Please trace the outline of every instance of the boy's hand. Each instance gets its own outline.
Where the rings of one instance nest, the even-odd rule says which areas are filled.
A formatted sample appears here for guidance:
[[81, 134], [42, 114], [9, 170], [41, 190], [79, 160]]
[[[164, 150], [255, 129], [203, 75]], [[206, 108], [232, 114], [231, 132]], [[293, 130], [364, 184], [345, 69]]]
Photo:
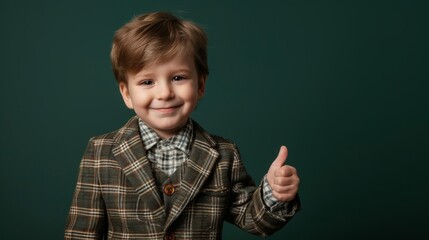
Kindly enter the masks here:
[[284, 165], [287, 159], [288, 151], [285, 146], [281, 146], [279, 153], [277, 157], [273, 162], [270, 167], [267, 174], [267, 180], [273, 191], [273, 196], [279, 201], [285, 202], [290, 201], [294, 199], [298, 191], [299, 179], [296, 169], [292, 166]]

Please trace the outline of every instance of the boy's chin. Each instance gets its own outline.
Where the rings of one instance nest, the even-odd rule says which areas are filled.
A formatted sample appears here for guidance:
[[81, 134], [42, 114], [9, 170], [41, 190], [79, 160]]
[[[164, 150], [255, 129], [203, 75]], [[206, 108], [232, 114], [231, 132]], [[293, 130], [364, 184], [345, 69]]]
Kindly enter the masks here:
[[175, 122], [171, 122], [165, 121], [167, 122], [162, 122], [152, 123], [154, 124], [147, 123], [150, 127], [154, 129], [161, 137], [166, 136], [172, 136], [176, 134], [186, 125], [187, 121], [187, 118], [186, 121]]

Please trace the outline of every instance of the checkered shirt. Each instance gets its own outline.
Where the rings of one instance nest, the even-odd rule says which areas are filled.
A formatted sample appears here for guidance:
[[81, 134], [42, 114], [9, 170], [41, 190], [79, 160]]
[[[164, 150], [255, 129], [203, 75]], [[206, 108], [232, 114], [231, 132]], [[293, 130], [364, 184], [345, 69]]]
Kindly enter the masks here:
[[[139, 118], [139, 126], [142, 140], [147, 151], [147, 158], [153, 163], [162, 171], [170, 176], [174, 173], [179, 166], [189, 157], [193, 133], [193, 126], [192, 121], [189, 121], [179, 133], [168, 139], [162, 139], [156, 134], [157, 133]], [[272, 211], [276, 211], [282, 208], [286, 207], [283, 202], [280, 202], [275, 199], [272, 193], [272, 190], [265, 175], [263, 182], [263, 190], [264, 202]]]
[[139, 124], [141, 135], [142, 140], [147, 151], [147, 156], [149, 160], [153, 163], [162, 171], [170, 176], [174, 173], [179, 166], [189, 157], [191, 144], [193, 133], [193, 126], [192, 121], [188, 121], [184, 128], [177, 134], [170, 138], [166, 139], [162, 139], [156, 134], [157, 133], [139, 118]]

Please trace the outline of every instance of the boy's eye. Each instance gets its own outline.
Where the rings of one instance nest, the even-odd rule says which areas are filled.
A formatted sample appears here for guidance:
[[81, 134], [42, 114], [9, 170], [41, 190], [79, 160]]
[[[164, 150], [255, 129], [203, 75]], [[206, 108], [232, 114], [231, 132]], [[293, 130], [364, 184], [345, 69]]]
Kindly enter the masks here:
[[181, 76], [175, 76], [171, 79], [174, 81], [179, 81], [185, 79], [185, 77]]
[[154, 83], [154, 81], [150, 80], [143, 80], [139, 82], [139, 85], [146, 85], [147, 86], [155, 84]]

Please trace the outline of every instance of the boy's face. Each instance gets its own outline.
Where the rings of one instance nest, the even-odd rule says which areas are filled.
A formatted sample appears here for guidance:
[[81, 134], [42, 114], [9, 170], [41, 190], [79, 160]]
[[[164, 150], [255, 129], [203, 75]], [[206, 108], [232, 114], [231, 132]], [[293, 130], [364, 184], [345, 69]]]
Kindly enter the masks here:
[[127, 84], [123, 83], [119, 84], [121, 94], [127, 107], [134, 110], [139, 117], [147, 124], [156, 131], [161, 138], [168, 138], [174, 135], [186, 124], [187, 120], [195, 107], [199, 99], [204, 95], [205, 85], [205, 79], [199, 79], [194, 62], [192, 57], [178, 55], [168, 61], [149, 65], [136, 73], [127, 73]]

